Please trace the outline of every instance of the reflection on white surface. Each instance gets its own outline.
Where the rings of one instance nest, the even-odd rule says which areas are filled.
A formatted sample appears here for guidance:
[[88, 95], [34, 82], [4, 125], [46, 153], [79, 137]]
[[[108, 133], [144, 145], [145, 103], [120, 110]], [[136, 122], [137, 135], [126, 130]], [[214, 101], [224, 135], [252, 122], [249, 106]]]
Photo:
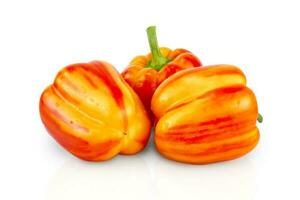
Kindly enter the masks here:
[[148, 149], [139, 155], [131, 156], [118, 156], [110, 161], [98, 163], [91, 163], [73, 159], [65, 163], [54, 175], [49, 181], [46, 196], [48, 200], [69, 199], [75, 200], [80, 199], [128, 199], [132, 200], [139, 199], [154, 199], [163, 200], [170, 199], [174, 200], [195, 199], [218, 200], [249, 200], [254, 199], [256, 188], [256, 172], [251, 162], [247, 157], [232, 161], [215, 164], [198, 166], [194, 165], [183, 164], [167, 160], [160, 156], [152, 145]]
[[78, 200], [105, 199], [124, 199], [124, 197], [132, 199], [132, 200], [144, 198], [145, 196], [149, 196], [149, 191], [151, 186], [149, 170], [144, 160], [136, 156], [119, 156], [114, 159], [106, 162], [96, 163], [85, 162], [78, 160], [71, 160], [64, 164], [55, 174], [50, 180], [48, 186], [46, 193], [46, 199], [51, 200], [56, 200], [60, 199], [69, 200], [67, 199]]
[[250, 161], [246, 158], [232, 161], [200, 166], [194, 165], [187, 165], [171, 161], [167, 161], [162, 158], [157, 160], [156, 167], [155, 189], [156, 193], [155, 198], [161, 200], [170, 199], [174, 200], [181, 199], [194, 199], [217, 200], [247, 200], [254, 199], [256, 187], [255, 178], [255, 170]]

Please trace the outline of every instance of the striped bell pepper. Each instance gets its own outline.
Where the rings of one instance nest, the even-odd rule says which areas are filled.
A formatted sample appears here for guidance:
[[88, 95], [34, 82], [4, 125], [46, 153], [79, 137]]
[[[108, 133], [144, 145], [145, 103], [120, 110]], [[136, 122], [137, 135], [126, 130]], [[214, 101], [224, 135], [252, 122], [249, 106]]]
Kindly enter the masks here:
[[144, 149], [150, 134], [150, 121], [142, 103], [134, 92], [112, 65], [102, 61], [95, 61], [88, 63], [76, 64], [70, 65], [62, 69], [57, 75], [53, 84], [47, 87], [41, 96], [39, 106], [41, 119], [51, 136], [61, 145], [67, 150], [76, 156], [82, 159], [92, 161], [98, 161], [110, 159], [120, 153], [127, 155], [134, 154]]
[[260, 122], [262, 119], [258, 112], [258, 108], [256, 98], [254, 94], [246, 85], [246, 77], [240, 69], [234, 66], [228, 65], [217, 65], [205, 67], [186, 69], [175, 74], [161, 84], [154, 93], [152, 100], [152, 110], [158, 120], [155, 129], [155, 135], [154, 137], [157, 150], [163, 155], [170, 159], [182, 162], [197, 164], [203, 164], [228, 160], [240, 157], [252, 150], [257, 144], [259, 140], [259, 131], [256, 125], [257, 117]]
[[187, 50], [181, 48], [173, 50], [165, 47], [159, 48], [157, 39], [156, 34], [156, 30], [155, 26], [150, 26], [147, 30], [148, 38], [151, 51], [148, 55], [143, 55], [135, 57], [129, 64], [129, 66], [123, 71], [122, 75], [124, 78], [135, 91], [139, 96], [149, 113], [151, 113], [151, 108], [150, 110], [152, 96], [157, 87], [166, 79], [173, 74], [181, 70], [189, 68], [198, 67], [202, 65], [199, 59], [193, 54]]

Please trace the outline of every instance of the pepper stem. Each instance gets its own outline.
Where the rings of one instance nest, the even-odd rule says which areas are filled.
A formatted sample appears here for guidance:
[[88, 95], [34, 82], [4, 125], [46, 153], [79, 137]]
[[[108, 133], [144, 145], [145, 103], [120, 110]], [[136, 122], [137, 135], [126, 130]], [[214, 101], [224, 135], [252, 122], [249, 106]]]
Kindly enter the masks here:
[[258, 114], [257, 121], [260, 123], [264, 122], [263, 121], [263, 117], [259, 112]]
[[168, 61], [168, 59], [161, 54], [157, 39], [156, 32], [156, 28], [155, 26], [151, 26], [147, 28], [147, 32], [148, 40], [152, 56], [152, 58], [148, 65], [148, 67], [155, 69], [159, 71]]

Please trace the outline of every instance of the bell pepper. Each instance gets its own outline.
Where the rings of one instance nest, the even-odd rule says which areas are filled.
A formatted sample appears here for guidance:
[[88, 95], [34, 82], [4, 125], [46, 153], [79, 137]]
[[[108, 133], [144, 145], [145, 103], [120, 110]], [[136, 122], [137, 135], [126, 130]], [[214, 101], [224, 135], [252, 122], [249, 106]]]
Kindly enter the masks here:
[[152, 99], [152, 111], [158, 120], [155, 130], [155, 134], [154, 138], [157, 150], [164, 156], [170, 159], [182, 162], [197, 164], [203, 164], [228, 160], [240, 157], [252, 150], [257, 144], [259, 140], [259, 131], [256, 125], [256, 120], [262, 121], [262, 117], [258, 113], [258, 108], [256, 98], [254, 94], [246, 85], [246, 77], [240, 69], [234, 66], [228, 65], [217, 65], [205, 67], [188, 69], [178, 72], [162, 83], [155, 92]]
[[53, 84], [47, 87], [41, 96], [39, 108], [41, 118], [47, 130], [54, 139], [67, 150], [76, 156], [82, 159], [92, 161], [98, 161], [110, 159], [120, 153], [127, 155], [134, 154], [144, 149], [149, 137], [150, 131], [150, 121], [142, 103], [134, 92], [112, 65], [102, 61], [94, 61], [89, 63], [76, 64], [70, 65], [62, 69], [57, 75]]
[[202, 65], [200, 61], [197, 57], [187, 50], [179, 48], [172, 51], [171, 49], [167, 48], [159, 48], [157, 39], [156, 34], [156, 30], [155, 26], [150, 26], [147, 30], [148, 39], [151, 51], [151, 53], [147, 55], [143, 55], [133, 58], [129, 65], [122, 74], [124, 78], [135, 91], [138, 95], [144, 104], [149, 113], [151, 113], [151, 108], [150, 110], [152, 96], [156, 88], [166, 79], [173, 74], [183, 69], [195, 67], [198, 67]]

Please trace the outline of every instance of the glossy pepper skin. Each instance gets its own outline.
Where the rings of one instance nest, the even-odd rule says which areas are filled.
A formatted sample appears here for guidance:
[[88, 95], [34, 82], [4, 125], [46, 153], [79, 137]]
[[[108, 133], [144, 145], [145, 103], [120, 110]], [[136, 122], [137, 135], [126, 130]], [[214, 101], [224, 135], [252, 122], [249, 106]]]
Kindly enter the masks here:
[[136, 94], [113, 67], [112, 65], [102, 61], [94, 61], [89, 63], [76, 64], [70, 65], [62, 69], [57, 75], [53, 84], [46, 88], [41, 96], [39, 105], [41, 118], [50, 135], [67, 150], [76, 156], [82, 159], [92, 161], [100, 161], [109, 159], [119, 154], [134, 154], [144, 149], [149, 137], [150, 131], [150, 121], [144, 108], [141, 102]]
[[166, 79], [173, 74], [181, 70], [189, 68], [198, 67], [202, 65], [200, 61], [197, 57], [187, 50], [179, 48], [179, 49], [172, 50], [168, 48], [159, 48], [158, 43], [156, 38], [155, 27], [149, 27], [147, 30], [151, 53], [147, 55], [143, 55], [135, 57], [130, 63], [129, 65], [122, 74], [123, 77], [139, 96], [149, 113], [151, 113], [151, 108], [150, 110], [152, 96], [157, 87]]
[[234, 159], [244, 155], [253, 149], [257, 144], [259, 140], [259, 131], [256, 125], [256, 121], [259, 114], [255, 95], [246, 85], [246, 79], [243, 73], [239, 68], [229, 65], [216, 65], [211, 66], [184, 70], [175, 74], [160, 85], [155, 92], [152, 99], [152, 110], [158, 120], [155, 130], [155, 141], [156, 147], [161, 154], [170, 159], [181, 162], [197, 164], [203, 164]]

